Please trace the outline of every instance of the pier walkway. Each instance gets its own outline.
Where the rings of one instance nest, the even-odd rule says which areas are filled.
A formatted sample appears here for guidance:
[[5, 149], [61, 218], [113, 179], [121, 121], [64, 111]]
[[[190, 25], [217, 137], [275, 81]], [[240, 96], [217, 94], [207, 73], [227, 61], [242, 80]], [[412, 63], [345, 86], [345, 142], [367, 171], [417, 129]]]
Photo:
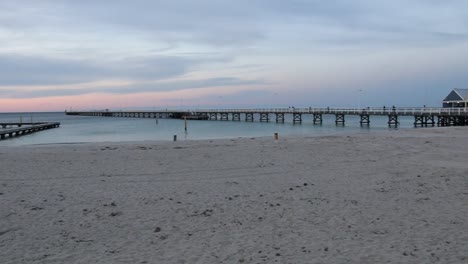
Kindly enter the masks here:
[[361, 125], [370, 125], [371, 116], [388, 116], [388, 126], [398, 126], [400, 116], [414, 116], [414, 126], [463, 126], [468, 125], [468, 108], [437, 108], [415, 107], [367, 108], [361, 109], [349, 108], [292, 108], [269, 108], [247, 109], [204, 109], [182, 110], [129, 111], [107, 111], [66, 112], [67, 115], [95, 116], [116, 117], [149, 118], [174, 118], [178, 119], [183, 118], [205, 120], [239, 121], [243, 120], [249, 122], [257, 121], [264, 122], [274, 121], [280, 123], [285, 122], [285, 116], [290, 114], [293, 123], [302, 123], [304, 115], [311, 115], [313, 124], [322, 124], [324, 115], [334, 115], [336, 125], [345, 125], [345, 115], [354, 115], [360, 117], [359, 121]]
[[8, 138], [12, 138], [17, 136], [24, 135], [44, 130], [59, 127], [61, 123], [57, 122], [43, 122], [39, 123], [0, 123], [0, 140], [3, 140]]

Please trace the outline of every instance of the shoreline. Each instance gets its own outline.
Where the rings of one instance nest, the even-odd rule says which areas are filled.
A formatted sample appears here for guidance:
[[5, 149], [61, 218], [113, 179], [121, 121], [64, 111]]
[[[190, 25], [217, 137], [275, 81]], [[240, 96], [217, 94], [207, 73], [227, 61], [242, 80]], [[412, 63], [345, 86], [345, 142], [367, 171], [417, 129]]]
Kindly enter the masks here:
[[424, 263], [460, 263], [468, 261], [466, 228], [468, 167], [467, 161], [468, 127], [436, 128], [306, 137], [267, 137], [167, 142], [154, 141], [32, 145], [0, 148], [0, 198], [2, 202], [0, 213], [0, 258], [3, 263], [85, 263], [98, 261], [102, 263]]
[[[432, 131], [437, 130], [445, 130], [461, 128], [464, 127], [440, 127], [434, 126], [436, 127], [400, 128], [394, 128], [387, 130], [378, 130], [363, 132], [365, 131], [354, 131], [332, 132], [325, 134], [315, 134], [285, 135], [279, 135], [279, 140], [286, 139], [295, 139], [318, 138], [334, 136], [348, 136], [380, 134], [392, 133], [397, 133], [401, 132], [406, 133], [416, 131], [415, 133], [424, 133], [423, 129]], [[0, 145], [0, 147], [13, 147], [11, 148], [20, 147], [37, 146], [70, 145], [99, 145], [104, 144], [108, 145], [125, 144], [125, 145], [132, 144], [140, 144], [144, 143], [153, 144], [160, 143], [167, 144], [174, 143], [174, 140], [137, 140], [133, 141], [117, 141], [81, 142], [44, 143], [36, 143], [17, 145]], [[212, 138], [206, 139], [182, 139], [178, 138], [177, 142], [207, 142], [211, 141], [236, 140], [248, 140], [252, 139], [265, 140], [272, 139], [273, 141], [274, 131], [271, 136], [241, 137]]]

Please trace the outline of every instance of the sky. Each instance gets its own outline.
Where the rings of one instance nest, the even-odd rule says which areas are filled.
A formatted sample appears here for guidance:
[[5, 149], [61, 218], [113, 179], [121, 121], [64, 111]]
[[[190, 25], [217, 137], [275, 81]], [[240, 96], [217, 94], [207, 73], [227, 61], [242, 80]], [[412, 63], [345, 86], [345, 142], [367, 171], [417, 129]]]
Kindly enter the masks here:
[[287, 107], [311, 107], [424, 106], [441, 106], [442, 99], [454, 88], [468, 88], [468, 0], [352, 0], [292, 0], [288, 1], [278, 0], [172, 0], [168, 1], [148, 0], [54, 0], [1, 0], [0, 5], [0, 112], [32, 111], [160, 109], [164, 108]]

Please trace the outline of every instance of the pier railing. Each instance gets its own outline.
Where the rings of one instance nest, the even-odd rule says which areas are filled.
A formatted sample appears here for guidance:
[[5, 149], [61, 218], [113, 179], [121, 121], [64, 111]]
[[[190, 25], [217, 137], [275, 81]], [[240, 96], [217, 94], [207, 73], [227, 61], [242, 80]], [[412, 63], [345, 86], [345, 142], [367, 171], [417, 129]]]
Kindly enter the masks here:
[[[363, 113], [375, 115], [384, 115], [392, 113], [400, 115], [422, 115], [426, 114], [449, 115], [468, 115], [468, 108], [438, 108], [416, 107], [408, 107], [364, 108], [311, 108], [313, 107], [305, 108], [298, 108], [292, 107], [290, 108], [247, 108], [239, 109], [241, 108], [223, 109], [204, 109], [170, 110], [163, 110], [169, 112], [182, 112], [209, 113], [291, 113], [289, 114], [297, 113], [308, 114], [312, 113], [333, 114], [351, 114], [358, 115]], [[161, 111], [153, 111], [157, 113]]]
[[[303, 107], [299, 108], [293, 107], [288, 108], [224, 108], [202, 109], [174, 109], [152, 110], [104, 111], [91, 111], [75, 112], [78, 113], [130, 113], [180, 113], [241, 113], [281, 113], [292, 114], [296, 113], [307, 114], [315, 113], [328, 114], [351, 114], [358, 115], [362, 114], [381, 115], [385, 115], [394, 113], [398, 115], [425, 115], [429, 114], [444, 115], [468, 115], [468, 108], [461, 108], [413, 107], [389, 107], [349, 108], [323, 108]], [[73, 114], [71, 111], [69, 114]]]

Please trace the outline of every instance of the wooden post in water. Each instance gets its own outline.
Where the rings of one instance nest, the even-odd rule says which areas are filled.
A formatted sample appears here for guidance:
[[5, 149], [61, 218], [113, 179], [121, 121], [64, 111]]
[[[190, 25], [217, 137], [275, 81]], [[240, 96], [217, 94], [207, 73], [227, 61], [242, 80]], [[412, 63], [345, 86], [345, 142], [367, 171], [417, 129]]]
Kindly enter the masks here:
[[177, 141], [177, 135], [174, 135], [173, 137], [173, 141]]
[[184, 126], [186, 132], [187, 130], [187, 118], [188, 117], [184, 116]]

